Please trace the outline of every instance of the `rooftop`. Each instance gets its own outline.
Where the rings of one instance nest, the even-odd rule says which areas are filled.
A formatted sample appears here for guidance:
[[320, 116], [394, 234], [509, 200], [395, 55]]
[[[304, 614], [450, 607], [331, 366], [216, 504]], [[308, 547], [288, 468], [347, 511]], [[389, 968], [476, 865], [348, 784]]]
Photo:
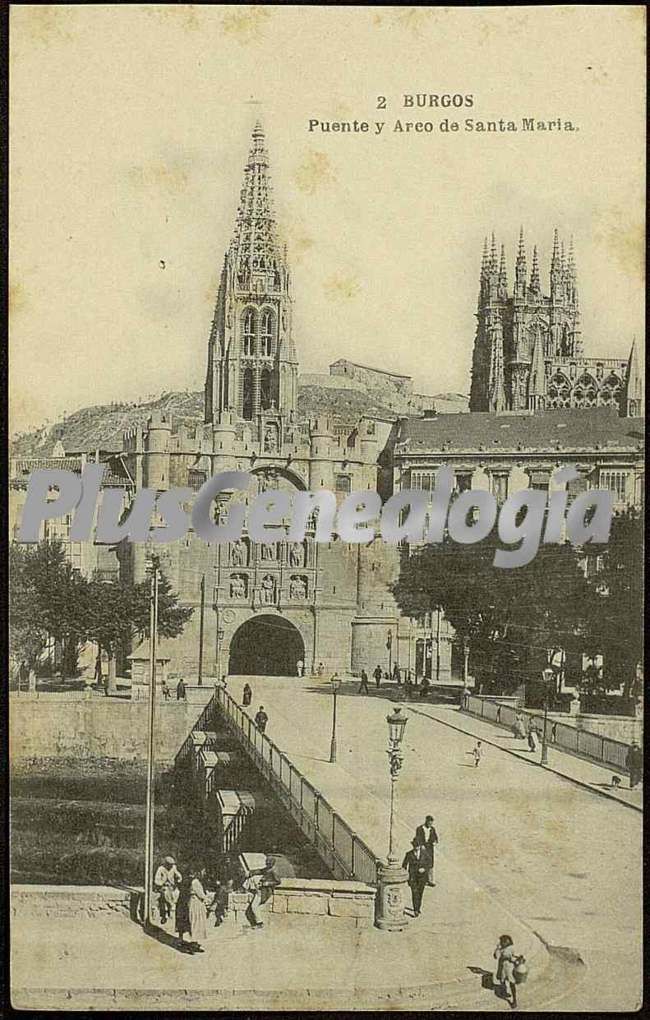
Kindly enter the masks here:
[[620, 417], [615, 409], [603, 408], [559, 409], [526, 414], [513, 413], [499, 414], [483, 412], [439, 414], [433, 417], [402, 419], [399, 424], [397, 441], [402, 451], [487, 450], [497, 447], [504, 449], [541, 449], [574, 448], [589, 449], [606, 448], [642, 449], [644, 442], [644, 419]]

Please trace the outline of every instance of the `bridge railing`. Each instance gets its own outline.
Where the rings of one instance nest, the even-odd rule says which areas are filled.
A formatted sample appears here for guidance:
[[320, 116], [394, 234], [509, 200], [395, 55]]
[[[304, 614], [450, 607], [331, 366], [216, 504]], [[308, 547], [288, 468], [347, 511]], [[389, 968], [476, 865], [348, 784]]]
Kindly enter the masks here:
[[[630, 745], [620, 741], [549, 718], [547, 722], [548, 741], [550, 745], [570, 753], [611, 767], [624, 773], [629, 772], [626, 761]], [[500, 704], [494, 700], [465, 693], [461, 702], [461, 710], [470, 714], [494, 722], [509, 729], [513, 726], [517, 713], [521, 714], [526, 720], [533, 719], [537, 722], [539, 731], [543, 733], [543, 715], [524, 709], [518, 709], [508, 704]]]
[[[232, 731], [262, 773], [267, 778], [302, 829], [330, 868], [344, 877], [373, 885], [377, 884], [377, 872], [378, 858], [332, 807], [319, 791], [309, 782], [276, 744], [256, 727], [253, 721], [223, 687], [215, 691], [214, 705], [218, 704]], [[206, 720], [212, 722], [214, 714], [207, 713]]]

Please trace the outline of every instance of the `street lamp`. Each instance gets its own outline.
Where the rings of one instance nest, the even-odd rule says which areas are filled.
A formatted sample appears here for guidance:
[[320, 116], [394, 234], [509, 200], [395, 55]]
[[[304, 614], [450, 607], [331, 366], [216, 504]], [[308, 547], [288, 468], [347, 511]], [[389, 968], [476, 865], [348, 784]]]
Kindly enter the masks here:
[[401, 746], [407, 721], [407, 717], [398, 706], [386, 718], [388, 726], [388, 753], [391, 785], [390, 802], [389, 843], [387, 862], [378, 866], [378, 891], [376, 913], [376, 926], [384, 930], [402, 930], [408, 923], [404, 902], [407, 874], [399, 865], [394, 848], [394, 819], [395, 787], [403, 761]]
[[333, 693], [333, 704], [332, 731], [330, 749], [330, 763], [335, 763], [337, 758], [336, 726], [337, 714], [337, 695], [341, 686], [341, 680], [335, 675], [331, 681]]
[[549, 693], [550, 684], [555, 675], [554, 670], [549, 667], [543, 670], [544, 686], [544, 711], [543, 730], [541, 754], [541, 760], [540, 764], [544, 765], [548, 764], [548, 752], [547, 729]]

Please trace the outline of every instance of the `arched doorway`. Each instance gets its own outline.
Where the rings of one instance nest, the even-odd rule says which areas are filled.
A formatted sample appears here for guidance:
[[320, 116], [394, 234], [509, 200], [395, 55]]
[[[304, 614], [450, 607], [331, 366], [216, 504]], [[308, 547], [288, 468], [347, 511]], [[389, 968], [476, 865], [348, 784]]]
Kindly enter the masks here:
[[252, 675], [297, 676], [297, 662], [305, 659], [304, 643], [298, 629], [283, 617], [267, 614], [254, 617], [242, 624], [235, 633], [230, 643], [229, 670], [230, 675]]

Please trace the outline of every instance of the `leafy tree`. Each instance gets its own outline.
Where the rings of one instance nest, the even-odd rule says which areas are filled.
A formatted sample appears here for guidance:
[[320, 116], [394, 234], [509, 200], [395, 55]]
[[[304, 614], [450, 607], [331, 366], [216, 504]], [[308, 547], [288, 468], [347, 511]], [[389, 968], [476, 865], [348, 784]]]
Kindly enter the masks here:
[[540, 546], [536, 557], [526, 566], [508, 569], [493, 566], [494, 552], [501, 544], [494, 533], [481, 542], [464, 545], [446, 540], [442, 543], [402, 549], [400, 575], [392, 590], [403, 613], [418, 619], [439, 608], [454, 628], [459, 639], [469, 651], [471, 671], [484, 690], [504, 693], [513, 691], [524, 681], [538, 678], [556, 650], [579, 646], [586, 627], [585, 614], [588, 608], [587, 585], [577, 551], [568, 544]]
[[608, 690], [623, 684], [623, 698], [635, 698], [641, 694], [637, 681], [637, 666], [643, 659], [643, 607], [644, 523], [641, 513], [635, 509], [614, 517], [607, 545], [591, 547], [588, 552], [590, 604], [587, 638], [590, 655], [602, 654], [604, 663], [603, 678], [595, 678], [596, 685]]
[[87, 581], [67, 560], [62, 543], [57, 541], [43, 541], [34, 547], [11, 545], [10, 550], [10, 570], [11, 606], [10, 621], [12, 649], [31, 666], [35, 666], [51, 638], [56, 639], [63, 647], [63, 670], [69, 674], [76, 670], [79, 648], [85, 637], [84, 619], [87, 593]]
[[[120, 654], [125, 654], [135, 641], [150, 636], [150, 616], [151, 590], [149, 581], [134, 584], [122, 581], [104, 582], [94, 580], [89, 583], [89, 598], [86, 622], [88, 636], [113, 659]], [[181, 633], [193, 612], [193, 607], [180, 606], [167, 578], [161, 573], [158, 584], [158, 634], [167, 637], [176, 637]]]

